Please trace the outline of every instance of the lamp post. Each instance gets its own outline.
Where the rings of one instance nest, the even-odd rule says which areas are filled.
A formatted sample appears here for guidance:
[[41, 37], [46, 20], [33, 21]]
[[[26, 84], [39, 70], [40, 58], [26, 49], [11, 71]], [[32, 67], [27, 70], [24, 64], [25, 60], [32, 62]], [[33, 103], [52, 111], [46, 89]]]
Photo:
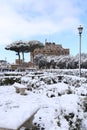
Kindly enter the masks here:
[[79, 78], [81, 75], [81, 36], [83, 29], [84, 28], [80, 25], [78, 28], [80, 40], [79, 38]]

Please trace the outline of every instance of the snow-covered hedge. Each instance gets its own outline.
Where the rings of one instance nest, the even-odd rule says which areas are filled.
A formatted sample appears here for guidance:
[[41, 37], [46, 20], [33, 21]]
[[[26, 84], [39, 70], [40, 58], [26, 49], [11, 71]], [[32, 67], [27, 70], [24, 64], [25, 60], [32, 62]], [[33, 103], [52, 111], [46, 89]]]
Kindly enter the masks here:
[[[28, 88], [28, 91], [32, 91], [35, 94], [40, 94], [44, 96], [44, 99], [43, 99], [41, 104], [43, 104], [41, 108], [37, 113], [33, 122], [36, 128], [44, 130], [83, 130], [81, 129], [87, 130], [87, 79], [84, 77], [80, 78], [74, 75], [72, 76], [68, 74], [73, 74], [68, 71], [62, 70], [61, 69], [61, 73], [57, 71], [53, 70], [47, 70], [45, 71], [44, 71], [40, 74], [34, 74], [34, 72], [27, 75], [21, 78], [21, 83], [26, 84]], [[78, 72], [75, 70], [73, 70], [73, 73], [75, 74]], [[45, 98], [46, 96], [46, 100]], [[48, 102], [50, 103], [47, 103]]]
[[[79, 67], [79, 55], [73, 56], [68, 55], [64, 56], [66, 55], [58, 56], [50, 56], [39, 54], [40, 55], [36, 55], [34, 59], [35, 62], [39, 67], [40, 68], [46, 69], [44, 68], [48, 69], [46, 68], [56, 68], [65, 69], [63, 68], [70, 69], [75, 69]], [[83, 68], [87, 69], [87, 54], [81, 54], [81, 68]]]
[[[21, 84], [23, 84], [28, 87], [27, 88], [26, 92], [26, 96], [22, 97], [17, 93], [14, 93], [15, 96], [15, 94], [17, 94], [15, 97], [17, 96], [23, 99], [20, 101], [29, 100], [33, 101], [33, 103], [37, 104], [41, 107], [35, 115], [35, 117], [33, 121], [33, 125], [35, 126], [35, 130], [87, 130], [87, 78], [83, 75], [83, 77], [79, 78], [77, 72], [78, 74], [77, 70], [41, 70], [43, 71], [38, 71], [32, 72], [23, 76], [22, 74], [21, 79]], [[82, 74], [87, 74], [86, 70], [82, 70]], [[10, 92], [11, 87], [9, 90], [10, 94], [12, 94], [14, 92]], [[6, 92], [7, 94], [7, 89]]]
[[21, 78], [23, 74], [23, 71], [22, 73], [20, 72], [4, 72], [2, 73], [1, 71], [0, 76], [0, 86], [3, 85], [11, 85], [16, 82], [20, 82]]

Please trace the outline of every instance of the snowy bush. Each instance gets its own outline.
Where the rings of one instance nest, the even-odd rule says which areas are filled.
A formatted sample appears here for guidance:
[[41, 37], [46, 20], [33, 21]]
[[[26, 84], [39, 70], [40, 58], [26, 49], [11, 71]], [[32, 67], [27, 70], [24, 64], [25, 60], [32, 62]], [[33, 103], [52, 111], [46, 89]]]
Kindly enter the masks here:
[[14, 77], [6, 77], [3, 79], [2, 77], [0, 80], [0, 85], [11, 85], [16, 82], [20, 82], [20, 78]]
[[87, 97], [83, 98], [83, 108], [84, 112], [87, 112]]
[[[21, 77], [21, 84], [23, 84], [28, 87], [27, 88], [26, 92], [28, 94], [25, 96], [24, 97], [16, 93], [15, 95], [14, 91], [14, 90], [11, 86], [11, 88], [4, 90], [4, 95], [6, 95], [8, 90], [8, 93], [13, 94], [13, 92], [15, 97], [14, 100], [17, 104], [19, 99], [22, 99], [22, 103], [28, 101], [33, 102], [33, 104], [37, 104], [41, 107], [40, 108], [35, 115], [33, 122], [34, 128], [31, 129], [34, 130], [87, 130], [87, 79], [84, 77], [79, 78], [81, 77], [76, 76], [78, 72], [77, 70], [45, 70], [38, 72], [33, 72]], [[0, 90], [0, 94], [1, 96], [3, 95], [2, 86]], [[82, 73], [86, 74], [86, 70], [82, 70]], [[10, 89], [13, 89], [13, 90], [12, 93]], [[17, 96], [18, 98], [18, 100], [15, 99]], [[8, 108], [8, 107], [4, 107], [4, 109]], [[9, 103], [9, 108], [10, 108], [11, 103], [10, 105]], [[25, 105], [24, 108], [26, 108]], [[1, 105], [4, 103], [0, 104]]]
[[[67, 55], [57, 56], [53, 55], [55, 56], [49, 56], [41, 54], [37, 55], [36, 55], [34, 59], [35, 62], [37, 66], [38, 64], [39, 69], [40, 68], [46, 69], [45, 68], [47, 69], [54, 68], [66, 69], [64, 68], [69, 69], [75, 69], [79, 67], [79, 55], [73, 56]], [[82, 53], [81, 56], [81, 68], [85, 68], [86, 70], [87, 66], [87, 54]]]

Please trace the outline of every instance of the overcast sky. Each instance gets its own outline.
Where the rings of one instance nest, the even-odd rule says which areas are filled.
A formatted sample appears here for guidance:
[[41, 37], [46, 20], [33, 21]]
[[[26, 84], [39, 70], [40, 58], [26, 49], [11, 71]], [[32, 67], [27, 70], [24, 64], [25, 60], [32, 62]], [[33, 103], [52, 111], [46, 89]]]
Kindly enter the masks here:
[[[79, 38], [78, 31], [77, 29], [79, 25], [82, 25], [84, 29], [83, 28], [82, 39], [82, 48], [81, 46], [82, 52], [83, 52], [87, 53], [87, 42], [86, 44], [87, 38], [87, 0], [0, 0], [0, 60], [5, 59], [12, 63], [15, 62], [15, 58], [17, 58], [16, 54], [15, 52], [4, 50], [5, 46], [15, 41], [20, 40], [26, 41], [33, 40], [38, 40], [44, 43], [46, 38], [48, 42], [54, 42], [58, 44], [63, 44], [61, 45], [65, 48], [69, 48], [70, 50], [70, 54], [73, 55], [79, 53]], [[29, 55], [27, 54], [25, 58], [28, 59]]]

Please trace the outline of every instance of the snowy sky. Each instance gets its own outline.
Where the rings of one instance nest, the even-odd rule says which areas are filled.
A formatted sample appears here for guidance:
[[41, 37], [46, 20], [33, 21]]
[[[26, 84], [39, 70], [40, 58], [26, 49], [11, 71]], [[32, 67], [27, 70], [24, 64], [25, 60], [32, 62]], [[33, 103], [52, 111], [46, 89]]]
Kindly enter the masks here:
[[[77, 29], [79, 25], [82, 25], [84, 29], [83, 28], [82, 39], [82, 52], [83, 52], [87, 53], [86, 46], [86, 36], [87, 24], [86, 26], [87, 20], [87, 1], [85, 0], [60, 0], [62, 1], [54, 0], [39, 0], [41, 1], [35, 0], [0, 0], [0, 60], [3, 59], [7, 59], [10, 63], [14, 62], [17, 57], [15, 54], [15, 52], [8, 51], [4, 49], [4, 47], [12, 42], [19, 40], [39, 40], [44, 43], [46, 38], [47, 40], [47, 41], [59, 43], [65, 48], [70, 48], [70, 54], [73, 55], [79, 53], [79, 38], [78, 31]], [[25, 60], [29, 59], [29, 55], [27, 54], [25, 58], [27, 59]]]

